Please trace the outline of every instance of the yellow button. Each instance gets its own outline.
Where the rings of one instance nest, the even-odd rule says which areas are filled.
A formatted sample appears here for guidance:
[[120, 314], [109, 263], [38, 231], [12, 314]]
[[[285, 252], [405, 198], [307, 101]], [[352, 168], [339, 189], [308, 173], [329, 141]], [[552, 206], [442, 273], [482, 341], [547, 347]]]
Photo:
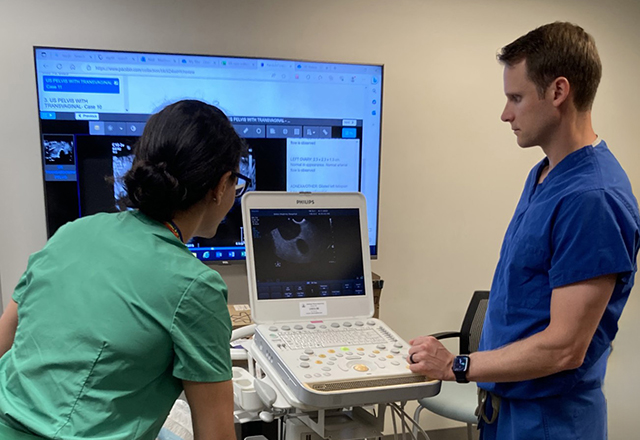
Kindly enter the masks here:
[[335, 353], [335, 350], [331, 349], [330, 350], [329, 348], [328, 353]]
[[326, 358], [326, 355], [322, 354], [319, 354], [319, 357], [322, 358]]
[[365, 372], [369, 370], [369, 368], [365, 365], [361, 364], [357, 364], [353, 366], [353, 369], [360, 372]]
[[357, 348], [358, 351], [364, 351], [364, 348]]
[[322, 364], [323, 362], [319, 360], [318, 361], [317, 359], [316, 364]]
[[392, 355], [389, 355], [385, 356], [389, 359], [391, 359], [395, 357]]
[[379, 354], [381, 352], [378, 350], [373, 350], [374, 355], [375, 354]]

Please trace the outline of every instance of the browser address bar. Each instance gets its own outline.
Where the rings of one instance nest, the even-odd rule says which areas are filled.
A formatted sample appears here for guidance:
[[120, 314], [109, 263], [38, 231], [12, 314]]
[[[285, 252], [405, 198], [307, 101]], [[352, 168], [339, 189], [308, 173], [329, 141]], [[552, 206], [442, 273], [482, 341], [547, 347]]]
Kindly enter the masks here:
[[143, 67], [131, 66], [119, 66], [101, 65], [93, 65], [93, 69], [98, 72], [117, 73], [140, 73], [144, 74], [149, 73], [154, 74], [167, 74], [190, 75], [195, 75], [195, 70], [178, 68], [158, 67], [151, 67], [147, 66]]

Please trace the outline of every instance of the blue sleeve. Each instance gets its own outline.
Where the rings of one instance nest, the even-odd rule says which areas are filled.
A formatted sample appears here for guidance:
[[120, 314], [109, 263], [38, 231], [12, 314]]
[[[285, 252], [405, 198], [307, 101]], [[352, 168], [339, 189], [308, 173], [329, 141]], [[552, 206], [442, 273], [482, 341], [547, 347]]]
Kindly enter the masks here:
[[552, 235], [552, 246], [551, 267], [549, 272], [550, 288], [555, 288], [609, 274], [624, 274], [634, 270], [633, 256], [630, 250], [633, 246], [626, 242], [626, 232], [631, 230], [625, 207], [613, 196], [600, 189], [583, 192], [563, 203], [557, 212]]

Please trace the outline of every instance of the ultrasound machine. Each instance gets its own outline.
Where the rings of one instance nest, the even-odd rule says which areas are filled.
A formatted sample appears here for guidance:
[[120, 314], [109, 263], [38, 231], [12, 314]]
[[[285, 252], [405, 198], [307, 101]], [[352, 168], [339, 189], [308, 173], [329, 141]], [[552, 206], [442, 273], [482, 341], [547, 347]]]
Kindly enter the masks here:
[[236, 418], [241, 422], [257, 418], [267, 421], [280, 418], [280, 439], [296, 440], [369, 438], [382, 436], [386, 407], [402, 415], [403, 433], [412, 420], [402, 410], [405, 402], [435, 395], [439, 392], [441, 383], [411, 372], [406, 358], [409, 344], [381, 320], [373, 318], [374, 307], [368, 243], [365, 198], [361, 193], [308, 193], [250, 192], [242, 199], [242, 213], [245, 235], [250, 302], [254, 326], [236, 331], [233, 339], [253, 331], [253, 339], [242, 344], [247, 351], [248, 371], [234, 366], [234, 395], [237, 408]]

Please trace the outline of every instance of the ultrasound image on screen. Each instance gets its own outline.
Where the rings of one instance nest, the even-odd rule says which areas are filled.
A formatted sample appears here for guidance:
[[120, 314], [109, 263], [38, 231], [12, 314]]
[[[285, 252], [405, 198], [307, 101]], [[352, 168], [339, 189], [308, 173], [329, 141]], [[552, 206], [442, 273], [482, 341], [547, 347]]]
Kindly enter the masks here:
[[252, 235], [258, 294], [258, 299], [304, 298], [311, 297], [364, 295], [364, 276], [359, 214], [357, 209], [260, 210], [251, 210]]
[[119, 201], [127, 196], [127, 193], [124, 184], [124, 179], [125, 175], [132, 166], [134, 157], [132, 147], [133, 146], [117, 142], [112, 143], [113, 155], [112, 163], [113, 173], [114, 197], [114, 202], [117, 210], [123, 209]]
[[45, 163], [47, 165], [72, 165], [75, 163], [74, 152], [74, 139], [72, 135], [57, 135], [45, 134], [43, 137], [43, 147]]

